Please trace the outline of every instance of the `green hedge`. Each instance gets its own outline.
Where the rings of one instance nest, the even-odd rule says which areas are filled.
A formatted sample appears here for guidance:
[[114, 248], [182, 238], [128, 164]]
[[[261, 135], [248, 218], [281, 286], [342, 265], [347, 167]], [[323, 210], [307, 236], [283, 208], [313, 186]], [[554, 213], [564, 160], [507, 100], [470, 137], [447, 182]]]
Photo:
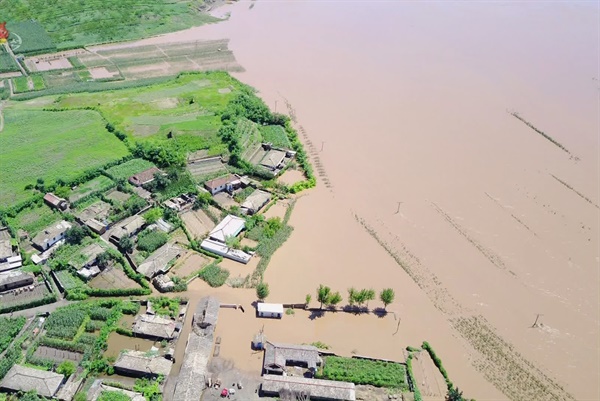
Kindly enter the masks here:
[[441, 360], [427, 341], [423, 341], [422, 348], [428, 352], [433, 361], [435, 365], [439, 370], [446, 382], [448, 390], [453, 389], [453, 384], [450, 380], [446, 370], [444, 368]]
[[414, 401], [422, 401], [422, 396], [419, 389], [415, 378], [413, 373], [412, 366], [412, 360], [413, 356], [411, 352], [408, 357], [406, 362], [407, 366], [407, 374], [411, 384], [412, 384], [412, 390], [414, 394]]
[[28, 309], [48, 304], [56, 302], [57, 298], [55, 294], [47, 294], [44, 298], [32, 301], [31, 302], [12, 306], [0, 307], [0, 314], [4, 313], [8, 313], [21, 310]]

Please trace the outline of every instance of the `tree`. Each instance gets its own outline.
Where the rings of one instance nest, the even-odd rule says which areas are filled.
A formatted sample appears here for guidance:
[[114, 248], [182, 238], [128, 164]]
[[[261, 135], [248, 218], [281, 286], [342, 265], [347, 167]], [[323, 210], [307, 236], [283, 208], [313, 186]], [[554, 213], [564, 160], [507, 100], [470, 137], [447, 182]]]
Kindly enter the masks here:
[[331, 290], [330, 288], [326, 286], [320, 285], [318, 289], [317, 290], [317, 299], [320, 303], [320, 309], [324, 308], [323, 307], [323, 304], [328, 304], [331, 294]]
[[198, 210], [198, 209], [207, 207], [210, 203], [211, 201], [211, 197], [209, 193], [205, 192], [200, 192], [197, 196], [194, 202], [193, 207], [194, 210]]
[[367, 309], [368, 307], [368, 302], [376, 299], [376, 294], [375, 290], [371, 289], [365, 289], [360, 291], [364, 291], [364, 298], [367, 304]]
[[453, 387], [448, 390], [446, 397], [446, 401], [464, 401], [463, 394], [458, 388]]
[[384, 311], [387, 307], [387, 306], [393, 302], [395, 297], [395, 293], [393, 289], [391, 288], [386, 288], [381, 291], [380, 295], [380, 299], [384, 305]]
[[107, 267], [109, 263], [112, 258], [109, 252], [105, 251], [97, 256], [96, 261], [97, 264], [99, 268], [103, 269]]
[[79, 244], [82, 242], [86, 235], [86, 231], [81, 227], [77, 225], [75, 225], [67, 230], [66, 229], [65, 236], [64, 234], [67, 243], [72, 244]]
[[334, 307], [341, 302], [343, 298], [342, 297], [339, 292], [334, 292], [336, 293], [331, 294], [328, 300], [328, 305], [332, 307]]
[[119, 247], [122, 251], [126, 253], [130, 253], [133, 249], [134, 245], [133, 241], [127, 236], [123, 236], [119, 241]]
[[57, 369], [57, 373], [62, 374], [68, 377], [69, 376], [73, 374], [75, 372], [76, 368], [74, 363], [68, 360], [61, 362]]
[[256, 293], [257, 297], [261, 302], [265, 300], [268, 297], [269, 293], [269, 287], [267, 283], [263, 282], [261, 282], [256, 288]]
[[150, 224], [154, 223], [159, 219], [161, 218], [163, 214], [163, 210], [160, 208], [156, 207], [151, 209], [147, 212], [143, 214], [143, 217], [146, 223]]
[[226, 245], [230, 248], [237, 249], [241, 249], [241, 243], [238, 237], [232, 235], [226, 237], [225, 240]]
[[305, 298], [305, 303], [307, 307], [310, 303], [312, 298], [310, 294], [307, 294]]
[[353, 287], [352, 287], [348, 289], [348, 302], [350, 306], [352, 306], [356, 303], [357, 299], [357, 290]]

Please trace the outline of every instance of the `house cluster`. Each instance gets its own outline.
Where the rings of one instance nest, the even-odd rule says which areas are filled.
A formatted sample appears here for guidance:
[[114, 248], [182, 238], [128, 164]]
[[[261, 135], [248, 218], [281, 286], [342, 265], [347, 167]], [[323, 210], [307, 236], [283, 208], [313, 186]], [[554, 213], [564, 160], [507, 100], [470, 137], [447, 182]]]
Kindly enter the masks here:
[[245, 220], [239, 217], [232, 215], [227, 215], [209, 234], [207, 239], [203, 240], [201, 244], [201, 248], [212, 253], [225, 257], [244, 264], [248, 263], [252, 256], [244, 251], [232, 247], [227, 243], [231, 240], [236, 238], [245, 228]]
[[267, 205], [271, 199], [271, 194], [263, 190], [257, 188], [259, 184], [245, 176], [241, 176], [234, 174], [227, 174], [227, 175], [205, 182], [204, 187], [213, 196], [224, 192], [232, 196], [236, 194], [240, 190], [249, 187], [256, 188], [245, 200], [241, 205], [241, 211], [248, 215], [252, 215], [260, 211], [263, 207]]

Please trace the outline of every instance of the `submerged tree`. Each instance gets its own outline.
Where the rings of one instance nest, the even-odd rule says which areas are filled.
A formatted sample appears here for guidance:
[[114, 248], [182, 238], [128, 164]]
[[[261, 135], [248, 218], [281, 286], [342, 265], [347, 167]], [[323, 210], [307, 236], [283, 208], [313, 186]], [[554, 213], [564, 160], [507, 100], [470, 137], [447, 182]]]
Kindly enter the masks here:
[[331, 296], [331, 289], [328, 287], [321, 284], [317, 290], [317, 299], [320, 303], [320, 309], [324, 308], [323, 307], [323, 304], [328, 304], [330, 296]]
[[393, 289], [391, 288], [386, 288], [381, 291], [380, 295], [380, 299], [384, 305], [384, 309], [386, 309], [388, 305], [392, 303], [393, 302], [395, 297], [395, 293]]
[[339, 292], [334, 292], [336, 293], [331, 294], [329, 298], [327, 303], [330, 307], [334, 307], [341, 302], [343, 298], [342, 297]]
[[261, 282], [256, 288], [256, 293], [257, 297], [261, 302], [268, 297], [269, 293], [269, 287], [267, 283], [263, 282]]

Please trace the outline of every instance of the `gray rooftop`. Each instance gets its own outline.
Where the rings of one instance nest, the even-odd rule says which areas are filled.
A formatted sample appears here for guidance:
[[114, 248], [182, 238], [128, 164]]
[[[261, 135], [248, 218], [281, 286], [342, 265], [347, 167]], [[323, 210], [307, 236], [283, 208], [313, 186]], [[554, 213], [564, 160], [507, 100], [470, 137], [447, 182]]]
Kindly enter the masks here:
[[262, 391], [268, 394], [282, 395], [290, 392], [303, 393], [314, 399], [338, 400], [343, 401], [356, 401], [355, 384], [351, 383], [291, 376], [269, 375], [264, 375], [261, 387]]
[[87, 392], [87, 401], [96, 401], [100, 396], [104, 392], [118, 392], [123, 394], [129, 397], [133, 401], [146, 401], [143, 395], [139, 393], [110, 386], [103, 383], [101, 379], [96, 379], [93, 383], [89, 390]]
[[63, 220], [50, 226], [46, 228], [35, 236], [32, 240], [33, 244], [45, 249], [45, 244], [52, 241], [52, 238], [59, 236], [72, 227], [71, 223]]
[[82, 258], [70, 263], [74, 268], [78, 269], [91, 263], [94, 262], [97, 256], [105, 252], [105, 249], [99, 244], [94, 242], [88, 245], [81, 250], [78, 254], [82, 255]]
[[[0, 286], [8, 285], [25, 281], [31, 281], [32, 284], [35, 276], [31, 273], [27, 273], [20, 270], [12, 270], [14, 271], [0, 272]], [[23, 284], [26, 285], [28, 284]]]
[[271, 198], [271, 194], [267, 192], [256, 189], [251, 195], [250, 194], [242, 204], [242, 208], [244, 208], [255, 212], [259, 210], [267, 203], [268, 203]]
[[[205, 377], [207, 373], [207, 368], [213, 346], [214, 338], [214, 324], [216, 324], [219, 305], [219, 301], [213, 297], [204, 297], [198, 304], [194, 319], [193, 330], [189, 335], [184, 358], [174, 393], [173, 399], [179, 401], [195, 401], [199, 400], [205, 387]], [[207, 322], [212, 321], [204, 330], [198, 323], [203, 321]]]
[[268, 151], [261, 161], [260, 164], [266, 167], [274, 170], [279, 166], [286, 156], [286, 152], [284, 151], [272, 149]]
[[56, 373], [27, 367], [19, 365], [14, 365], [9, 371], [0, 383], [0, 387], [8, 390], [28, 392], [34, 389], [39, 395], [50, 398], [56, 393], [65, 376]]
[[307, 367], [315, 369], [320, 365], [322, 361], [319, 355], [319, 351], [316, 347], [309, 345], [299, 345], [278, 343], [267, 341], [265, 345], [265, 350], [263, 366], [265, 369], [272, 370], [281, 371], [291, 362], [297, 363], [299, 362], [306, 363]]
[[169, 262], [179, 256], [183, 251], [178, 245], [167, 243], [156, 250], [143, 262], [138, 266], [137, 271], [142, 274], [147, 278], [151, 278], [160, 273], [165, 273], [168, 269]]
[[119, 356], [114, 365], [115, 369], [118, 371], [123, 371], [129, 373], [138, 373], [145, 376], [148, 375], [157, 376], [159, 375], [168, 376], [172, 367], [173, 362], [159, 355], [152, 355], [142, 351], [124, 350]]
[[114, 228], [112, 229], [111, 236], [113, 236], [119, 240], [125, 236], [129, 237], [141, 229], [145, 223], [145, 221], [142, 216], [134, 215], [115, 224]]
[[136, 317], [132, 331], [137, 334], [164, 339], [170, 339], [174, 338], [176, 323], [175, 321], [154, 315], [143, 314]]

